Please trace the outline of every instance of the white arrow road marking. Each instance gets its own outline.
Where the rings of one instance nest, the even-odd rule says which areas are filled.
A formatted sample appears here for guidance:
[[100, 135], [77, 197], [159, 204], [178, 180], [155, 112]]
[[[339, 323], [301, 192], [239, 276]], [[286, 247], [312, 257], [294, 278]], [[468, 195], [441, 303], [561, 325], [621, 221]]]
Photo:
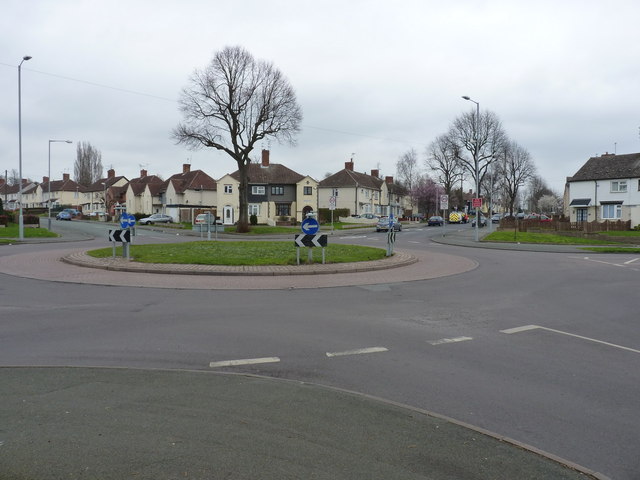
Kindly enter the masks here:
[[620, 349], [640, 354], [640, 350], [638, 350], [623, 346], [587, 337], [558, 330], [540, 326], [534, 325], [527, 325], [529, 326], [518, 327], [510, 329], [500, 331], [501, 333], [510, 334], [518, 333], [530, 330], [539, 329], [548, 331], [592, 342], [601, 344]]
[[363, 354], [385, 352], [389, 350], [384, 347], [371, 347], [369, 348], [365, 348], [345, 351], [339, 352], [326, 352], [326, 357], [333, 357], [353, 355]]
[[266, 357], [262, 358], [244, 359], [213, 362], [209, 364], [210, 368], [214, 368], [230, 366], [236, 366], [256, 364], [273, 363], [280, 362], [280, 358], [276, 357]]
[[473, 338], [472, 337], [460, 336], [462, 337], [449, 338], [445, 338], [433, 341], [427, 342], [432, 345], [436, 345], [454, 343], [473, 340]]

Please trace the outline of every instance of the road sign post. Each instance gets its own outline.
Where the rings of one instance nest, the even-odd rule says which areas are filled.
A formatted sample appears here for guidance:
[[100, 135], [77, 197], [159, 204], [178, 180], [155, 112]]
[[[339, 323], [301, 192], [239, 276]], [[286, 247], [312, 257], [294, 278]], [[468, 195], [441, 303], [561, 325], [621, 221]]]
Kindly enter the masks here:
[[294, 243], [296, 247], [297, 251], [297, 264], [300, 265], [300, 247], [308, 247], [308, 263], [312, 263], [312, 247], [322, 247], [322, 264], [326, 263], [325, 262], [325, 253], [324, 249], [327, 244], [327, 235], [322, 234], [312, 235], [300, 234], [294, 236]]
[[336, 206], [337, 200], [335, 195], [333, 195], [329, 197], [329, 207], [331, 214], [331, 227], [332, 233], [334, 229], [333, 222], [333, 213], [336, 208]]
[[108, 234], [109, 241], [113, 243], [113, 258], [117, 257], [116, 256], [116, 242], [121, 242], [123, 250], [123, 258], [130, 259], [129, 251], [129, 247], [131, 240], [131, 231], [128, 229], [124, 229], [122, 230], [109, 230], [109, 236]]
[[392, 255], [393, 256], [396, 233], [393, 227], [393, 225], [390, 221], [387, 236], [387, 247], [386, 256], [388, 257]]

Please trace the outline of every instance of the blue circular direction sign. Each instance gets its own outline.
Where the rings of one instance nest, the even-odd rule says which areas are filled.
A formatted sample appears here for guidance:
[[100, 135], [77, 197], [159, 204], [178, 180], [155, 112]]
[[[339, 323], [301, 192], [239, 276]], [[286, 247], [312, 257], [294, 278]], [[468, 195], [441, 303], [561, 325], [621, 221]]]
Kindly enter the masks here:
[[314, 235], [318, 232], [319, 228], [319, 224], [317, 220], [311, 217], [307, 217], [302, 221], [301, 226], [302, 232], [307, 235]]
[[136, 217], [131, 214], [126, 213], [122, 213], [121, 216], [120, 220], [120, 224], [121, 228], [129, 228], [134, 226], [136, 222], [135, 218]]

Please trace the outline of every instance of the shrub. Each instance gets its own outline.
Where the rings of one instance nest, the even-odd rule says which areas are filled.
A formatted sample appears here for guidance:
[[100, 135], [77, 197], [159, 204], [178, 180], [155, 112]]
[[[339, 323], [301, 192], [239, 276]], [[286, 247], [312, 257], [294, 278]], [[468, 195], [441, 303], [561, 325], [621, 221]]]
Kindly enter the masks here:
[[256, 215], [255, 214], [251, 214], [249, 220], [251, 225], [254, 226], [258, 224], [258, 219]]
[[7, 215], [0, 215], [0, 225], [7, 227], [9, 222], [9, 216]]
[[23, 224], [38, 225], [39, 225], [39, 216], [33, 215], [24, 215], [23, 218]]

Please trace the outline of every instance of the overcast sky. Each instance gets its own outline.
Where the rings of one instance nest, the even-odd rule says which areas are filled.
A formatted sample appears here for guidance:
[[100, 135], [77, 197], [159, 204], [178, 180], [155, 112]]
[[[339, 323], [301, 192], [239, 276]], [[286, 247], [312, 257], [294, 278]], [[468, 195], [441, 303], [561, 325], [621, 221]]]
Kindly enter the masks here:
[[[219, 0], [143, 1], [3, 0], [0, 30], [0, 169], [18, 169], [18, 65], [25, 54], [34, 57], [22, 65], [23, 176], [39, 181], [47, 175], [48, 139], [86, 140], [102, 152], [103, 166], [129, 178], [138, 177], [141, 167], [164, 178], [181, 171], [183, 162], [218, 178], [237, 169], [233, 159], [211, 149], [192, 151], [175, 145], [169, 134], [180, 120], [176, 99], [195, 68], [205, 67], [215, 52], [229, 45], [242, 45], [257, 58], [273, 62], [292, 83], [305, 116], [296, 147], [274, 143], [259, 146], [272, 151], [270, 160], [321, 180], [327, 172], [336, 173], [353, 155], [357, 172], [379, 168], [382, 175], [395, 175], [396, 160], [411, 147], [419, 153], [422, 166], [427, 145], [446, 130], [454, 118], [476, 106], [460, 97], [466, 94], [499, 116], [509, 136], [530, 151], [541, 176], [560, 194], [566, 177], [574, 174], [589, 157], [607, 152], [627, 153], [640, 152], [640, 38], [638, 31], [640, 3], [636, 0], [473, 1], [391, 1]], [[74, 171], [75, 145], [51, 144], [51, 169], [54, 180]]]

